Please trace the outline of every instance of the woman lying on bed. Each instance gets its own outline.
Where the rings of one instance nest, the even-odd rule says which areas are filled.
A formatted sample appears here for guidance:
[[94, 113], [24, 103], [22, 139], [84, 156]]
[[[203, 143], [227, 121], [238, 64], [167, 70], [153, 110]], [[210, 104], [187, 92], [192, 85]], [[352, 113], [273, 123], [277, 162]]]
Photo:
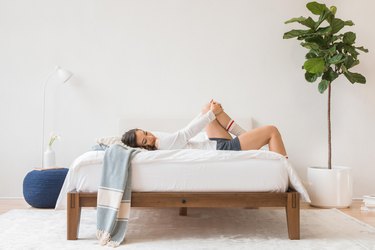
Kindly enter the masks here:
[[[275, 126], [264, 126], [248, 131], [243, 129], [225, 113], [220, 103], [211, 100], [208, 104], [204, 106], [201, 113], [195, 118], [184, 128], [174, 133], [157, 137], [150, 132], [140, 129], [132, 129], [126, 132], [122, 137], [122, 142], [131, 147], [138, 147], [151, 150], [162, 149], [183, 149], [187, 148], [221, 150], [256, 150], [268, 144], [270, 151], [274, 151], [287, 157], [286, 151], [280, 134], [278, 130]], [[209, 139], [205, 141], [196, 142], [188, 141], [203, 130], [204, 128]], [[230, 133], [236, 136], [233, 139]]]

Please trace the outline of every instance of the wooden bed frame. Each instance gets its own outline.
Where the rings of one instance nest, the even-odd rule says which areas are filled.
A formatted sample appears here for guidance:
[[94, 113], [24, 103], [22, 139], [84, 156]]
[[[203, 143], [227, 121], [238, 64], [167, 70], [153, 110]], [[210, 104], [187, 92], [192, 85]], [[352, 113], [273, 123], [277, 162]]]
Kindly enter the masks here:
[[[180, 208], [180, 215], [187, 216], [187, 207], [236, 207], [240, 208], [251, 207], [285, 207], [289, 239], [294, 240], [300, 239], [300, 217], [299, 194], [295, 190], [290, 190], [280, 193], [262, 192], [132, 192], [131, 207], [173, 207]], [[81, 207], [96, 207], [97, 203], [97, 193], [73, 192], [67, 193], [67, 240], [76, 240], [78, 235], [81, 211]]]

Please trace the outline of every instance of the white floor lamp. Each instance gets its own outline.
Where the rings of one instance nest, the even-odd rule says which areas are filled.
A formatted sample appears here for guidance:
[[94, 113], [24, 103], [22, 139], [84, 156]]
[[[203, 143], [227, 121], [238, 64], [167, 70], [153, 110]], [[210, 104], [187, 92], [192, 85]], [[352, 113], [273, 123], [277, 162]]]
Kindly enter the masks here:
[[44, 157], [44, 147], [45, 141], [44, 143], [45, 137], [45, 117], [46, 91], [46, 87], [51, 77], [56, 73], [61, 83], [65, 83], [69, 81], [69, 79], [74, 75], [69, 71], [64, 69], [58, 66], [56, 66], [54, 70], [48, 75], [45, 82], [43, 86], [43, 106], [42, 135], [42, 143], [41, 150], [42, 150], [41, 154], [42, 164], [42, 168], [49, 167], [55, 165], [55, 158], [47, 159], [47, 161]]

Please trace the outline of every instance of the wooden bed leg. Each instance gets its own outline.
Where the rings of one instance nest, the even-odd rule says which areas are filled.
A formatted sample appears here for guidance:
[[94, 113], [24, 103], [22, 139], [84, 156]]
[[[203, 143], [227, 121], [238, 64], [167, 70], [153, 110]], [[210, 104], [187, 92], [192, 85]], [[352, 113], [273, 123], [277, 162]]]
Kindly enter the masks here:
[[296, 192], [289, 192], [287, 198], [287, 204], [286, 209], [287, 223], [289, 239], [294, 240], [299, 240], [300, 238], [300, 213], [299, 198], [299, 194]]
[[179, 215], [182, 216], [187, 216], [187, 207], [181, 207], [179, 211]]
[[79, 204], [79, 194], [77, 193], [68, 193], [67, 196], [67, 240], [77, 240], [79, 227], [80, 222], [81, 208]]

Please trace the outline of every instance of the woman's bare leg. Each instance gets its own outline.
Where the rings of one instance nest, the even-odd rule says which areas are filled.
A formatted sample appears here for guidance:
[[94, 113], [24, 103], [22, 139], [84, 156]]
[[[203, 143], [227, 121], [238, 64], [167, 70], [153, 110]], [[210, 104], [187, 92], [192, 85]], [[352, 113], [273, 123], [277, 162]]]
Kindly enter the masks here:
[[217, 120], [214, 120], [207, 125], [205, 129], [206, 132], [208, 137], [211, 138], [219, 138], [232, 139], [232, 136], [221, 126]]
[[[219, 124], [225, 129], [226, 128], [228, 124], [232, 119], [228, 114], [223, 111], [223, 112], [219, 113], [221, 114], [216, 115], [216, 119]], [[210, 102], [203, 107], [202, 112], [205, 113], [209, 110], [210, 104]]]
[[221, 126], [227, 131], [231, 134], [238, 136], [246, 132], [246, 130], [245, 130], [237, 123], [226, 113], [224, 111], [222, 108], [221, 104], [211, 100], [211, 102], [204, 106], [203, 110], [208, 110], [212, 102], [220, 106], [222, 110], [222, 112], [218, 114], [216, 114], [216, 119]]
[[[259, 149], [265, 145], [269, 144], [269, 150], [283, 155], [287, 157], [287, 155], [283, 141], [280, 133], [275, 126], [268, 125], [248, 131], [238, 136], [241, 146], [241, 150], [255, 150]], [[233, 139], [226, 129], [228, 123], [233, 119], [224, 111], [217, 115], [215, 120], [206, 126], [206, 132], [209, 138], [222, 138]], [[209, 110], [210, 102], [203, 107], [202, 112], [204, 113]]]
[[282, 139], [281, 135], [277, 128], [269, 125], [270, 126], [265, 126], [254, 129], [247, 132], [243, 134], [238, 137], [241, 145], [241, 150], [256, 150], [260, 149], [263, 145], [269, 144], [269, 150], [276, 152], [285, 156], [287, 155]]
[[[227, 123], [230, 121], [230, 117], [223, 112], [219, 113], [221, 114], [216, 115], [216, 119], [208, 124], [205, 129], [206, 133], [209, 138], [219, 138], [232, 139], [232, 137], [229, 133], [225, 128]], [[210, 108], [211, 102], [203, 106], [202, 111], [202, 113], [207, 113]], [[226, 124], [222, 126], [222, 122], [224, 124], [226, 121]]]
[[222, 112], [216, 116], [216, 118], [220, 125], [225, 129], [230, 121], [232, 120], [230, 116], [229, 118], [229, 115], [223, 111], [224, 112]]

